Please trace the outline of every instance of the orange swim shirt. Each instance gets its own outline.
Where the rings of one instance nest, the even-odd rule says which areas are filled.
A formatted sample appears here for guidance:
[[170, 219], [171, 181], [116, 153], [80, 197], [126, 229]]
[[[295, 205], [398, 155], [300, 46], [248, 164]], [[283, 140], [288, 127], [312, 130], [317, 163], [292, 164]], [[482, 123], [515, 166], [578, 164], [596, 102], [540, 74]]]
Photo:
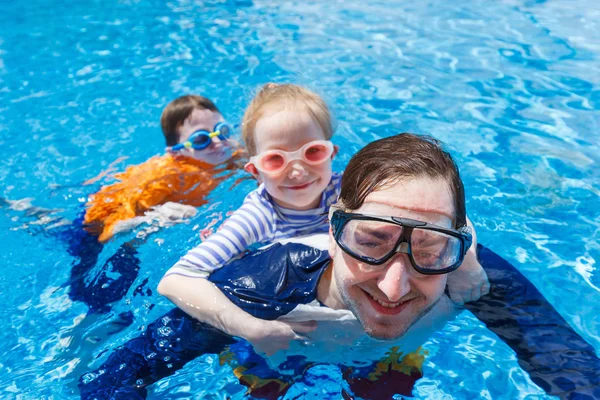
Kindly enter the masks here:
[[[151, 208], [169, 202], [175, 202], [197, 207], [207, 203], [205, 196], [229, 175], [222, 174], [224, 170], [190, 157], [167, 155], [153, 157], [141, 164], [128, 167], [125, 171], [114, 176], [119, 181], [103, 187], [96, 193], [90, 196], [84, 220], [84, 225], [89, 232], [98, 235], [99, 241], [104, 242], [111, 238], [113, 228], [118, 222], [142, 215]], [[235, 154], [227, 167], [231, 168], [237, 155]]]

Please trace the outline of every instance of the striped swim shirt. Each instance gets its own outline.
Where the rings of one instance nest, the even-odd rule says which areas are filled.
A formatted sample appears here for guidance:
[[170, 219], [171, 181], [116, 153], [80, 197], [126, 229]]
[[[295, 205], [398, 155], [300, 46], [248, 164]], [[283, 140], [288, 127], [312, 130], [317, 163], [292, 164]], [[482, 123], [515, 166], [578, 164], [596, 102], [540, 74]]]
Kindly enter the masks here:
[[327, 214], [330, 206], [336, 202], [339, 196], [341, 181], [341, 174], [334, 173], [330, 182], [323, 192], [319, 206], [315, 208], [301, 211], [288, 209], [278, 206], [272, 199], [262, 183], [258, 188], [247, 195], [241, 207], [230, 216], [221, 226], [218, 231], [213, 234], [206, 240], [191, 250], [166, 272], [165, 276], [173, 274], [177, 274], [192, 277], [206, 277], [249, 248], [252, 244], [270, 242], [276, 240], [305, 235], [328, 232], [328, 225]]

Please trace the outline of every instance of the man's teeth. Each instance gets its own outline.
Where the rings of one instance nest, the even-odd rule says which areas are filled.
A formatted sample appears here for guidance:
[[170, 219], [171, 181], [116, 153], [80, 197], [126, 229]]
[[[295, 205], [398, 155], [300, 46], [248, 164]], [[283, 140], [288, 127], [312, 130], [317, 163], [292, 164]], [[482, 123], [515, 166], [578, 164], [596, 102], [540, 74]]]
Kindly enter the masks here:
[[394, 302], [396, 303], [385, 302], [369, 294], [375, 301], [384, 307], [389, 308], [393, 308], [399, 306], [402, 302], [403, 301]]

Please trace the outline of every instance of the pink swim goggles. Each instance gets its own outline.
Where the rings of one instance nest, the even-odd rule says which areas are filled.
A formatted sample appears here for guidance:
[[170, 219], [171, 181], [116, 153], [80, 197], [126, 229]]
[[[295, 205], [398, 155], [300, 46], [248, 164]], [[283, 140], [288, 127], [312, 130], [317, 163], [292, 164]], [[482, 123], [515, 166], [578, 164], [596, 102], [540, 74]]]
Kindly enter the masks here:
[[289, 152], [281, 150], [269, 150], [252, 157], [249, 160], [260, 172], [271, 174], [275, 174], [284, 170], [290, 162], [300, 160], [309, 165], [318, 165], [330, 158], [334, 150], [334, 146], [331, 141], [323, 140], [318, 140], [307, 143], [299, 149], [293, 152]]

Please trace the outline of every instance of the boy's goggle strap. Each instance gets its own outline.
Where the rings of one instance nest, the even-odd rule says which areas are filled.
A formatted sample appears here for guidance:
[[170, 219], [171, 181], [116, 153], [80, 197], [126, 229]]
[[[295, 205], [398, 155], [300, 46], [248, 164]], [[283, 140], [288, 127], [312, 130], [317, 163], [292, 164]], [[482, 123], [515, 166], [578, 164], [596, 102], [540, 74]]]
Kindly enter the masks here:
[[172, 147], [173, 152], [186, 148], [191, 148], [197, 150], [202, 150], [209, 146], [213, 137], [218, 137], [222, 140], [226, 140], [230, 135], [232, 130], [231, 126], [224, 122], [220, 122], [215, 125], [212, 133], [205, 130], [200, 130], [196, 131], [190, 135], [187, 141], [176, 145]]
[[334, 146], [331, 141], [325, 140], [316, 140], [305, 144], [298, 150], [291, 152], [280, 150], [268, 150], [252, 157], [249, 160], [259, 171], [267, 173], [277, 173], [283, 171], [289, 163], [296, 160], [300, 160], [309, 165], [318, 165], [326, 161], [332, 154], [334, 150]]
[[463, 227], [458, 230], [446, 228], [421, 221], [403, 218], [379, 216], [345, 212], [338, 209], [330, 213], [331, 226], [335, 240], [342, 250], [352, 257], [364, 263], [361, 268], [368, 272], [383, 270], [386, 262], [398, 253], [406, 253], [412, 265], [419, 273], [429, 275], [445, 274], [455, 270], [460, 266], [472, 242], [472, 237], [469, 227]]

